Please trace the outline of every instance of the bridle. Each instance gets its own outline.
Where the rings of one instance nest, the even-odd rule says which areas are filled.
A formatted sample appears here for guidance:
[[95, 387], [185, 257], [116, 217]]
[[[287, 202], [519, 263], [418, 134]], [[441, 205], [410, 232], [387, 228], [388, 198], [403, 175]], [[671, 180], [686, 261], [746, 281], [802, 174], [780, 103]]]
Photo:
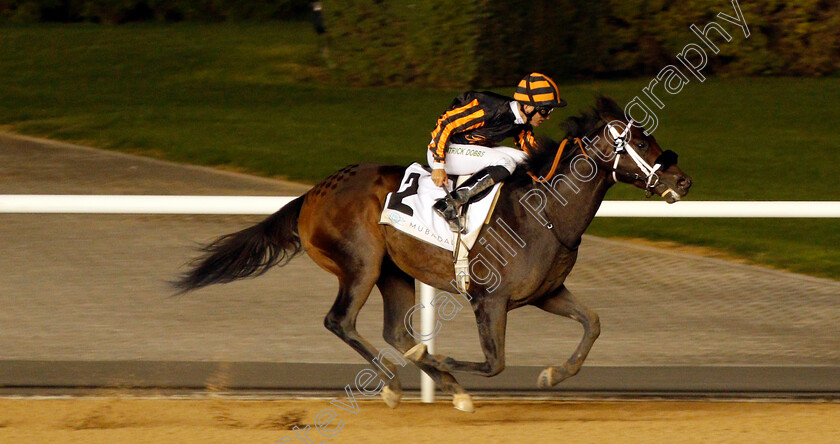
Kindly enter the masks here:
[[608, 123], [609, 129], [614, 141], [615, 158], [613, 163], [611, 176], [614, 182], [618, 182], [617, 171], [621, 156], [625, 154], [631, 158], [643, 174], [635, 173], [631, 176], [627, 173], [625, 174], [633, 180], [644, 180], [646, 196], [651, 197], [654, 187], [659, 184], [660, 177], [656, 172], [666, 169], [671, 165], [677, 163], [677, 154], [670, 150], [665, 151], [661, 154], [657, 158], [653, 165], [648, 164], [629, 142], [630, 130], [634, 122], [632, 117], [625, 127], [623, 132], [619, 133], [616, 128]]
[[[677, 154], [670, 150], [664, 151], [657, 159], [652, 166], [648, 164], [629, 142], [630, 130], [634, 121], [630, 119], [623, 132], [619, 133], [613, 125], [607, 124], [614, 141], [614, 149], [615, 153], [614, 160], [611, 170], [611, 177], [615, 184], [619, 182], [618, 178], [619, 174], [633, 180], [645, 180], [646, 197], [650, 197], [655, 186], [659, 184], [660, 178], [657, 172], [666, 169], [671, 165], [677, 163]], [[564, 139], [559, 146], [550, 170], [545, 177], [538, 177], [533, 172], [528, 172], [534, 181], [544, 183], [549, 182], [554, 174], [563, 155], [568, 141], [573, 140], [579, 147], [584, 156], [589, 157], [580, 138]], [[634, 161], [644, 176], [637, 173], [630, 174], [617, 171], [620, 159], [625, 153]]]
[[[607, 125], [614, 140], [614, 161], [611, 167], [611, 178], [615, 183], [619, 183], [618, 176], [625, 176], [632, 180], [644, 180], [646, 197], [650, 197], [653, 193], [653, 188], [660, 183], [660, 177], [657, 172], [662, 171], [677, 163], [677, 154], [670, 150], [662, 152], [657, 158], [653, 165], [648, 164], [629, 142], [630, 130], [634, 121], [630, 119], [623, 132], [619, 133], [608, 121]], [[585, 157], [590, 158], [580, 137], [571, 139], [564, 139], [558, 147], [552, 166], [546, 177], [539, 177], [530, 171], [527, 173], [535, 183], [549, 183], [557, 168], [562, 158], [567, 144], [570, 140], [576, 143]], [[619, 172], [618, 167], [621, 156], [626, 154], [632, 159], [644, 176], [637, 173]], [[546, 227], [553, 232], [560, 244], [570, 251], [576, 250], [579, 244], [574, 246], [567, 246], [553, 228], [553, 224], [549, 221]], [[588, 140], [590, 136], [601, 127], [585, 135], [583, 139]], [[677, 194], [669, 187], [663, 194], [670, 192]]]

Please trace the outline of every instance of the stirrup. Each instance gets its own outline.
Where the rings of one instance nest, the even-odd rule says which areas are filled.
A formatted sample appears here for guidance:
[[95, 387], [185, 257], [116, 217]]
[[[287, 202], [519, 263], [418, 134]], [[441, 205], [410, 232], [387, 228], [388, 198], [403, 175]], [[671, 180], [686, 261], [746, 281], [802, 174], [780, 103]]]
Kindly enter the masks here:
[[460, 218], [458, 214], [458, 210], [452, 200], [448, 196], [438, 200], [433, 206], [434, 211], [444, 219], [449, 225], [451, 232], [462, 232], [462, 226]]
[[453, 222], [446, 221], [450, 223], [450, 228], [454, 234], [455, 233], [466, 234], [467, 230], [466, 222], [464, 217], [459, 215], [455, 218]]

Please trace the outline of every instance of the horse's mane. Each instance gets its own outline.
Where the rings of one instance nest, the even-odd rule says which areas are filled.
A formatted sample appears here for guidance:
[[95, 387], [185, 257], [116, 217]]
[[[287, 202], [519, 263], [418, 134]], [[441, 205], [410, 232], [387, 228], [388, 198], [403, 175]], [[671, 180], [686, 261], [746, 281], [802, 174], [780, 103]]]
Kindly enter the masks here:
[[[578, 115], [567, 118], [560, 126], [566, 131], [565, 139], [581, 138], [588, 136], [603, 124], [612, 120], [624, 118], [625, 114], [623, 109], [610, 97], [598, 95], [594, 106]], [[531, 181], [530, 177], [525, 173], [530, 171], [538, 175], [544, 172], [553, 162], [560, 143], [547, 137], [540, 137], [537, 141], [536, 147], [530, 151], [523, 165], [518, 168], [516, 176], [523, 181]], [[579, 149], [573, 141], [569, 141], [560, 162], [565, 163], [578, 154]]]
[[614, 119], [623, 119], [625, 115], [625, 111], [610, 97], [600, 95], [596, 97], [596, 102], [595, 106], [586, 111], [582, 112], [580, 116], [573, 116], [566, 119], [560, 126], [566, 131], [565, 138], [582, 138], [589, 135], [604, 123], [606, 123]]

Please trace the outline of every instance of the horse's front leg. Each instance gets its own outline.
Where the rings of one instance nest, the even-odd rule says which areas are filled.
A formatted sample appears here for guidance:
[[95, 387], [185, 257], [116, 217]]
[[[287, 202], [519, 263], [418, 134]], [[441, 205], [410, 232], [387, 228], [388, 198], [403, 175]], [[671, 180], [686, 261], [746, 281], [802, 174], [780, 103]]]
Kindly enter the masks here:
[[569, 290], [565, 286], [532, 304], [548, 312], [569, 318], [580, 322], [584, 329], [584, 336], [573, 354], [561, 367], [549, 366], [541, 372], [538, 378], [538, 388], [549, 388], [578, 373], [582, 366], [595, 341], [600, 334], [600, 323], [598, 315], [575, 298]]
[[488, 377], [496, 375], [504, 369], [504, 352], [507, 311], [507, 301], [501, 298], [494, 300], [488, 300], [489, 294], [478, 300], [474, 298], [473, 307], [478, 327], [480, 342], [486, 359], [485, 363], [461, 361], [442, 355], [428, 355], [426, 346], [421, 343], [406, 352], [405, 357], [414, 361], [424, 363], [445, 372], [457, 371], [470, 373]]

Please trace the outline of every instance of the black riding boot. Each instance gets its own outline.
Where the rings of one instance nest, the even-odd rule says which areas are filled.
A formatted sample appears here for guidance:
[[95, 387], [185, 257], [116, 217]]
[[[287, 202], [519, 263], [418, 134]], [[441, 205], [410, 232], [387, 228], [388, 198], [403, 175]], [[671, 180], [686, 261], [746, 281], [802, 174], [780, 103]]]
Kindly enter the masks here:
[[479, 171], [468, 179], [451, 193], [445, 197], [440, 199], [433, 205], [433, 209], [448, 222], [453, 232], [456, 232], [462, 229], [459, 217], [459, 209], [472, 198], [487, 189], [506, 178], [510, 173], [506, 168], [499, 166], [490, 166]]

